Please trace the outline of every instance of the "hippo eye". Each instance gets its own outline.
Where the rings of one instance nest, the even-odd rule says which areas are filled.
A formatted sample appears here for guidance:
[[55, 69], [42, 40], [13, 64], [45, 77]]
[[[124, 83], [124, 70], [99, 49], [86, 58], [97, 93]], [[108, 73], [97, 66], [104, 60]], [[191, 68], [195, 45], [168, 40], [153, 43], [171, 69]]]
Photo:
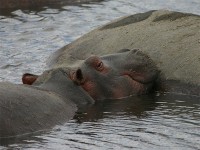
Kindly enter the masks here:
[[99, 62], [96, 67], [96, 68], [98, 71], [102, 71], [103, 69], [103, 62]]

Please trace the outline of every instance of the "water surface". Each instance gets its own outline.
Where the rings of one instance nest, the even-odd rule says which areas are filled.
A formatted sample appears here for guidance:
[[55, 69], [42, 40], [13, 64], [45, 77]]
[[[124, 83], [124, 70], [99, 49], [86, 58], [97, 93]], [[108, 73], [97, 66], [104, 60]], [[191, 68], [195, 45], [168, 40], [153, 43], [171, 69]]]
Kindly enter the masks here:
[[[53, 129], [42, 133], [35, 134], [25, 137], [0, 141], [0, 149], [8, 148], [21, 149], [116, 149], [179, 149], [181, 150], [200, 149], [200, 98], [195, 96], [191, 96], [175, 94], [158, 94], [149, 96], [133, 97], [124, 100], [112, 101], [106, 101], [95, 105], [84, 111], [77, 114], [74, 119], [61, 126], [57, 126]], [[39, 74], [47, 68], [46, 61], [53, 52], [95, 28], [116, 18], [127, 15], [148, 11], [154, 9], [166, 9], [197, 14], [200, 14], [200, 0], [132, 0], [108, 0], [105, 1], [87, 4], [75, 5], [65, 5], [53, 8], [44, 7], [37, 10], [17, 10], [10, 12], [1, 12], [0, 17], [0, 81], [10, 81], [16, 83], [20, 83], [22, 73], [29, 72]]]

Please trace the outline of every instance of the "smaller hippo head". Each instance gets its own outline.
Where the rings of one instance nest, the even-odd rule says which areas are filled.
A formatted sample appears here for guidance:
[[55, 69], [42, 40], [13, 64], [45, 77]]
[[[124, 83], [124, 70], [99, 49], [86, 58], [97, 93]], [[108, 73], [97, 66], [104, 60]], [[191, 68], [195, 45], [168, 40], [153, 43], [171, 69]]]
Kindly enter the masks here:
[[82, 87], [92, 98], [96, 100], [107, 99], [116, 99], [126, 97], [132, 95], [146, 94], [151, 91], [153, 87], [158, 76], [159, 72], [155, 65], [147, 55], [138, 50], [122, 50], [118, 53], [99, 57], [97, 56], [92, 56], [88, 58], [76, 69], [71, 71], [70, 76], [71, 80], [76, 84]]

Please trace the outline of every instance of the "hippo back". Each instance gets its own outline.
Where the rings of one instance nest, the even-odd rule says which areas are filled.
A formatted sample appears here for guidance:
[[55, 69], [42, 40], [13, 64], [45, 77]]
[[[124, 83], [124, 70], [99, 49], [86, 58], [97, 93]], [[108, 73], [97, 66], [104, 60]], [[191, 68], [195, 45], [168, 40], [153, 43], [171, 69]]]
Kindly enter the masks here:
[[197, 85], [200, 85], [200, 38], [200, 16], [196, 15], [183, 13], [160, 10], [161, 11], [152, 11], [144, 13], [132, 15], [116, 20], [99, 28], [94, 30], [68, 45], [67, 45], [59, 50], [53, 55], [51, 60], [50, 67], [64, 66], [75, 63], [88, 57], [92, 54], [95, 55], [103, 55], [113, 53], [125, 48], [131, 49], [138, 48], [145, 53], [154, 61], [165, 77], [166, 79], [177, 80]]
[[33, 132], [50, 128], [57, 124], [63, 123], [67, 121], [73, 117], [77, 109], [75, 105], [69, 100], [67, 98], [63, 102], [63, 98], [53, 92], [47, 91], [43, 91], [40, 89], [29, 86], [20, 85], [16, 85], [9, 83], [0, 83], [0, 137], [14, 136], [19, 134], [23, 134]]

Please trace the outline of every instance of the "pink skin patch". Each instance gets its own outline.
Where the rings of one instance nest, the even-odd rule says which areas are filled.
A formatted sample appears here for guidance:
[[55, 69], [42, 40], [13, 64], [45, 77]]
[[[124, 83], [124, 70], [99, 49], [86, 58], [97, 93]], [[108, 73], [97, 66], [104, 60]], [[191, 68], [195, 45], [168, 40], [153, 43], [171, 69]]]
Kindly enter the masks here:
[[122, 99], [122, 98], [138, 94], [142, 94], [143, 93], [145, 88], [144, 85], [138, 82], [133, 80], [130, 76], [126, 75], [124, 75], [120, 77], [123, 81], [121, 81], [125, 83], [123, 84], [121, 84], [119, 83], [113, 87], [112, 93], [112, 97], [110, 98], [117, 99]]
[[94, 82], [90, 81], [87, 81], [82, 84], [81, 85], [82, 88], [94, 99], [98, 99], [98, 97], [100, 94], [100, 92], [99, 94], [96, 86]]
[[133, 89], [134, 93], [141, 94], [144, 92], [145, 88], [144, 84], [141, 83], [136, 81], [131, 77], [128, 75], [124, 75], [124, 77], [126, 77], [129, 81], [129, 82], [132, 87], [132, 91]]
[[120, 99], [126, 97], [126, 93], [124, 93], [124, 91], [120, 89], [116, 88], [117, 89], [113, 89], [112, 93], [113, 91], [113, 99]]

